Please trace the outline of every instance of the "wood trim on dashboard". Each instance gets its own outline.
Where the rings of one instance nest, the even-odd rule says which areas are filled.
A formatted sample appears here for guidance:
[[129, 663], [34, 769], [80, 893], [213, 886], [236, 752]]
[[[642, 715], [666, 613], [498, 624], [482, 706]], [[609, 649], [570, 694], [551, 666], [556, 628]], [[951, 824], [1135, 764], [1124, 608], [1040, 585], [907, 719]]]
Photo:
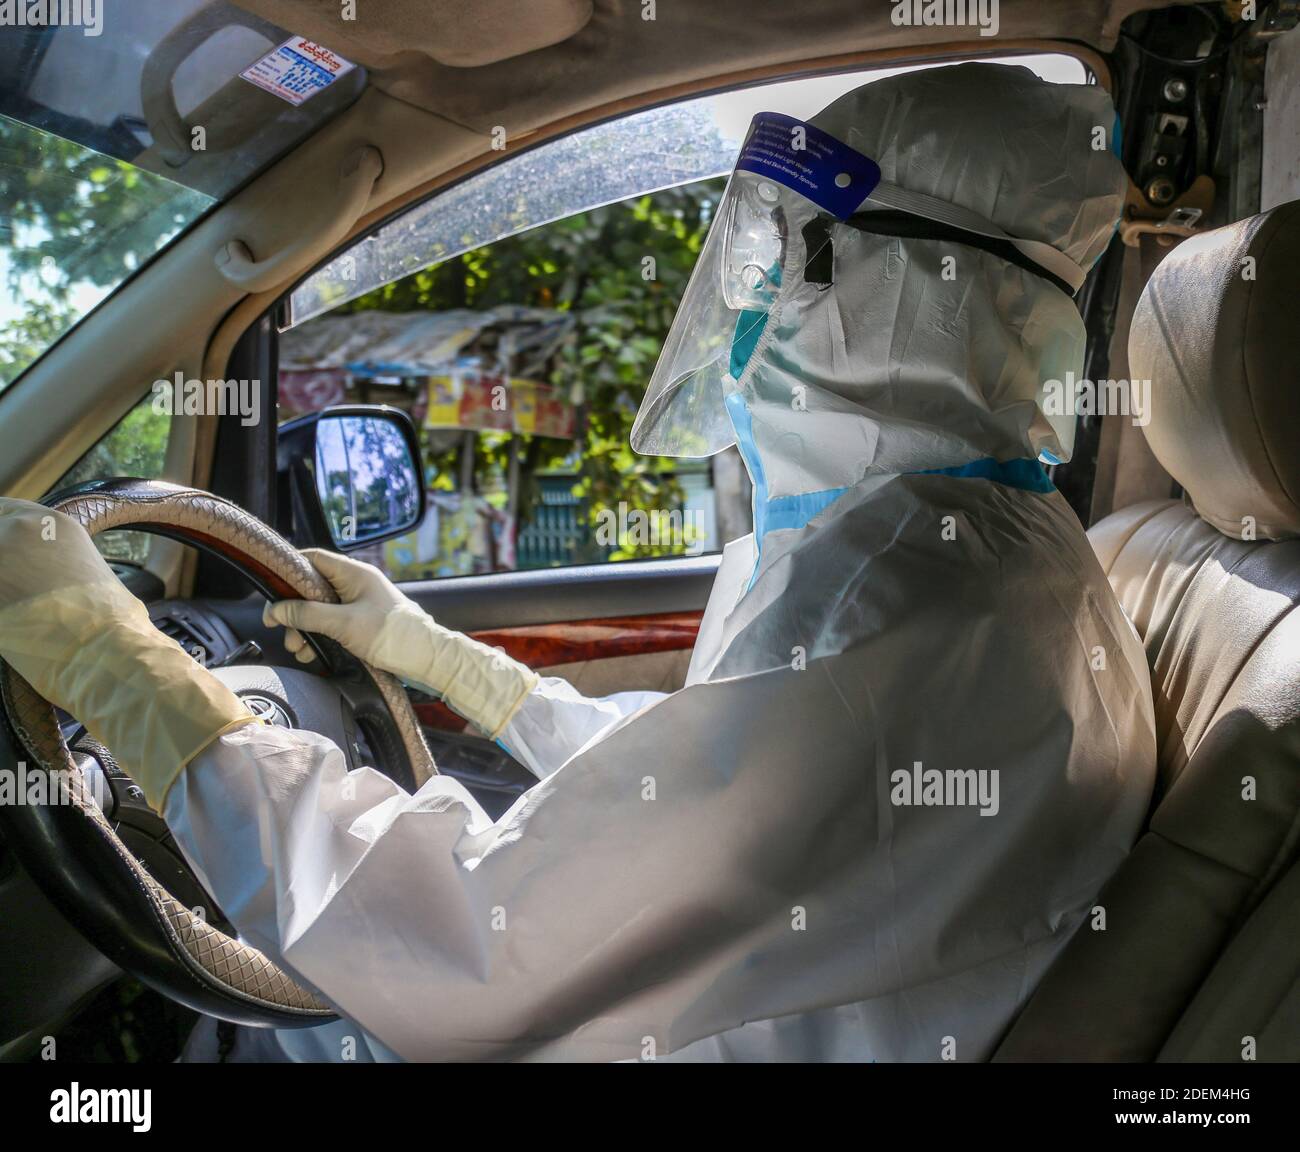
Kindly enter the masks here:
[[472, 632], [472, 637], [534, 668], [549, 667], [589, 660], [640, 655], [693, 648], [702, 616], [701, 611], [629, 617], [607, 618], [503, 628]]
[[[656, 653], [690, 649], [694, 647], [703, 613], [695, 611], [630, 617], [605, 618], [493, 629], [470, 633], [472, 638], [502, 651], [533, 668], [552, 667], [598, 659], [621, 658]], [[427, 700], [414, 704], [421, 724], [444, 731], [462, 731], [466, 726], [465, 720], [438, 701]]]

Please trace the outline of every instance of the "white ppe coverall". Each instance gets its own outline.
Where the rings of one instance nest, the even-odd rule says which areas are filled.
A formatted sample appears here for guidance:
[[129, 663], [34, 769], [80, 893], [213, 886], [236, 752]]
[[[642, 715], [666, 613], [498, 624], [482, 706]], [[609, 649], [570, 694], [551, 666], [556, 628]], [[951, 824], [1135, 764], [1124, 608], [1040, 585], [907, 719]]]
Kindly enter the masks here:
[[[437, 775], [412, 795], [370, 768], [348, 772], [341, 752], [323, 736], [232, 721], [231, 702], [201, 684], [190, 694], [209, 708], [172, 740], [179, 751], [211, 739], [178, 777], [150, 784], [179, 845], [241, 935], [337, 1006], [344, 1022], [280, 1036], [289, 1054], [329, 1056], [341, 1032], [363, 1030], [372, 1056], [411, 1059], [736, 1059], [973, 1060], [986, 1057], [1136, 838], [1150, 797], [1156, 750], [1145, 656], [1070, 510], [1037, 461], [1068, 457], [1072, 420], [1054, 406], [1051, 382], [1082, 371], [1084, 326], [1068, 293], [1107, 246], [1124, 197], [1110, 100], [1098, 86], [1047, 86], [1021, 67], [966, 65], [887, 78], [845, 95], [805, 126], [759, 117], [724, 198], [632, 435], [638, 450], [706, 455], [735, 440], [754, 482], [755, 535], [728, 544], [681, 692], [595, 701], [508, 662], [490, 669], [465, 639], [436, 628], [389, 587], [371, 586], [394, 667], [445, 698], [530, 765], [540, 781], [495, 823], [456, 780]], [[53, 675], [33, 683], [73, 712], [94, 695]], [[151, 643], [129, 606], [121, 609], [137, 648]], [[152, 723], [164, 730], [167, 686], [158, 682]]]
[[[1084, 272], [1106, 248], [1124, 196], [1110, 100], [1097, 86], [1047, 86], [1019, 67], [968, 65], [889, 78], [848, 93], [810, 123], [880, 166], [878, 202], [969, 233], [894, 234], [833, 219], [805, 240], [818, 207], [746, 175], [753, 205], [782, 207], [747, 236], [735, 176], [706, 247], [633, 433], [638, 449], [706, 454], [736, 440], [754, 481], [756, 533], [727, 546], [683, 691], [588, 701], [560, 680], [533, 682], [497, 734], [542, 780], [494, 823], [458, 782], [440, 775], [412, 795], [370, 770], [347, 775], [338, 749], [311, 734], [248, 726], [223, 734], [172, 787], [164, 812], [185, 851], [243, 936], [307, 981], [371, 1036], [375, 1054], [411, 1059], [566, 1058], [980, 1059], [988, 1054], [1129, 848], [1144, 818], [1155, 770], [1153, 723], [1145, 657], [1073, 514], [1037, 462], [1068, 458], [1074, 420], [1049, 404], [1050, 381], [1082, 372], [1083, 323], [1066, 290], [1043, 273]], [[347, 1023], [281, 1036], [289, 1053], [326, 1057]], [[1001, 235], [1031, 255], [1014, 262], [988, 244]], [[716, 282], [741, 273], [719, 303]]]

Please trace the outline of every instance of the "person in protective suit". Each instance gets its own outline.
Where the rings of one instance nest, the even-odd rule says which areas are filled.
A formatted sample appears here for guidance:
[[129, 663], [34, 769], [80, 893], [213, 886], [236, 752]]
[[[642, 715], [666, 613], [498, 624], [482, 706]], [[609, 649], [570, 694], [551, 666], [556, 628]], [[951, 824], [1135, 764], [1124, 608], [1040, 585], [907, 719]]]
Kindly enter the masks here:
[[[1145, 657], [1075, 518], [1040, 464], [1069, 457], [1073, 421], [1044, 400], [1049, 383], [1083, 370], [1084, 329], [1072, 296], [1113, 235], [1126, 180], [1111, 146], [1115, 112], [1100, 87], [1046, 85], [1022, 67], [971, 64], [885, 78], [847, 93], [806, 124], [773, 114], [756, 117], [635, 424], [632, 443], [640, 452], [704, 456], [736, 442], [754, 483], [754, 534], [727, 544], [682, 691], [593, 700], [438, 625], [373, 568], [326, 553], [312, 556], [344, 603], [276, 603], [266, 613], [305, 659], [301, 629], [331, 636], [361, 658], [436, 694], [529, 766], [540, 781], [495, 823], [456, 780], [438, 774], [412, 795], [371, 769], [352, 771], [325, 737], [253, 723], [235, 697], [192, 661], [182, 668], [73, 523], [60, 524], [57, 546], [36, 543], [36, 505], [0, 503], [0, 547], [51, 557], [43, 576], [11, 563], [0, 577], [0, 655], [116, 752], [165, 817], [182, 849], [242, 936], [336, 1005], [344, 1021], [280, 1038], [290, 1055], [327, 1056], [337, 1032], [362, 1030], [376, 1058], [967, 1060], [986, 1058], [1129, 848], [1144, 820], [1154, 775], [1154, 725]], [[70, 674], [59, 662], [80, 649], [103, 662]], [[113, 711], [129, 700], [144, 701], [130, 725]]]

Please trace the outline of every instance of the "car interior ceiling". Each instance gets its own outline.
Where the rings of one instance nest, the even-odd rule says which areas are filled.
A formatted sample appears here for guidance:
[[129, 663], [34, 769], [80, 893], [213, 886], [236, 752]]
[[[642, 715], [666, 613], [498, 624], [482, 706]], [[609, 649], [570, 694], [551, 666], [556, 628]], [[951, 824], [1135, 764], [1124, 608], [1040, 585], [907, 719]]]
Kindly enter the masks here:
[[[752, 0], [659, 6], [657, 35], [647, 36], [641, 6], [613, 0], [535, 0], [522, 15], [512, 0], [386, 0], [386, 20], [341, 27], [313, 0], [231, 0], [246, 17], [327, 42], [367, 70], [367, 83], [335, 117], [276, 159], [83, 321], [6, 393], [0, 437], [0, 491], [35, 500], [139, 400], [139, 382], [170, 374], [260, 377], [273, 389], [276, 310], [290, 288], [349, 242], [497, 158], [488, 142], [495, 129], [523, 145], [687, 94], [865, 64], [987, 51], [963, 29], [897, 27], [887, 6], [840, 0], [756, 10]], [[1262, 966], [1288, 963], [1280, 932], [1300, 907], [1294, 840], [1286, 830], [1298, 804], [1229, 820], [1216, 814], [1216, 797], [1234, 785], [1243, 757], [1280, 774], [1296, 751], [1294, 702], [1278, 685], [1295, 684], [1300, 561], [1295, 541], [1235, 547], [1182, 500], [1191, 475], [1168, 472], [1134, 421], [1100, 417], [1080, 425], [1075, 461], [1056, 476], [1147, 648], [1157, 690], [1161, 779], [1150, 827], [1115, 880], [1112, 907], [1134, 913], [1110, 935], [1073, 941], [1006, 1039], [999, 1060], [1048, 1060], [1063, 1037], [1102, 1060], [1215, 1059], [1229, 1041], [1230, 1005], [1273, 1029], [1297, 993], [1261, 980]], [[1087, 376], [1129, 377], [1132, 319], [1144, 286], [1156, 276], [1174, 317], [1196, 325], [1218, 309], [1261, 308], [1275, 325], [1291, 305], [1277, 267], [1300, 259], [1299, 206], [1270, 206], [1222, 258], [1235, 261], [1272, 243], [1262, 304], [1219, 299], [1169, 257], [1181, 236], [1254, 218], [1260, 211], [1264, 58], [1273, 37], [1258, 29], [1224, 28], [1208, 54], [1204, 6], [1132, 0], [1003, 0], [997, 50], [1077, 52], [1117, 97], [1136, 228], [1116, 238], [1078, 300], [1088, 324]], [[0, 948], [38, 952], [48, 961], [17, 974], [2, 999], [23, 1029], [0, 1039], [0, 1059], [28, 1051], [31, 1036], [70, 1022], [121, 974], [62, 920], [0, 844], [0, 878], [26, 910], [21, 923], [0, 917]], [[717, 566], [707, 560], [657, 585], [652, 573], [601, 574], [538, 607], [540, 581], [452, 580], [423, 590], [449, 626], [467, 630], [563, 617], [580, 599], [589, 615], [630, 615], [650, 596], [663, 612], [697, 602]], [[250, 641], [287, 660], [280, 638], [262, 625], [252, 585], [219, 561], [170, 541], [159, 541], [138, 587], [181, 608], [170, 623], [225, 654]], [[274, 521], [274, 424], [244, 429], [236, 417], [203, 417], [171, 447], [175, 479], [225, 495], [269, 523]], [[1203, 392], [1204, 405], [1180, 430], [1187, 438], [1224, 441], [1222, 458], [1237, 461], [1255, 450], [1227, 434], [1251, 399], [1245, 382], [1234, 395]], [[339, 222], [332, 200], [340, 167], [362, 141], [382, 151], [384, 169], [356, 218]], [[212, 257], [233, 237], [258, 254], [292, 251], [273, 276], [247, 290], [223, 275]], [[1110, 1035], [1098, 1021], [1114, 1017], [1124, 978], [1140, 980], [1150, 995]], [[1297, 413], [1278, 387], [1261, 386], [1264, 419], [1287, 421]], [[1250, 372], [1291, 379], [1281, 338]], [[1252, 707], [1275, 692], [1283, 715], [1274, 730], [1258, 723]], [[1231, 592], [1193, 575], [1211, 564], [1238, 575]], [[524, 784], [494, 779], [489, 765], [478, 784], [509, 800]], [[1199, 213], [1183, 233], [1164, 226], [1186, 204]], [[166, 173], [167, 158], [145, 149], [132, 162]], [[1209, 481], [1231, 491], [1242, 478], [1227, 465]], [[49, 420], [50, 389], [62, 395], [66, 419]], [[1193, 784], [1168, 801], [1173, 782], [1186, 776]], [[1175, 97], [1174, 80], [1190, 85], [1193, 97]], [[1158, 181], [1176, 171], [1172, 196]], [[1193, 377], [1217, 367], [1192, 363]]]

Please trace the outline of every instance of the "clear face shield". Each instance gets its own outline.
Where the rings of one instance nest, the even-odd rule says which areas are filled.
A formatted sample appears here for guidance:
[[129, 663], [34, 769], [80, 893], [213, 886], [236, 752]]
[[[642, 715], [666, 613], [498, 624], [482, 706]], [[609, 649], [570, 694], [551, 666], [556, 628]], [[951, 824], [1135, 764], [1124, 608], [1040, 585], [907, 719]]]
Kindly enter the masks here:
[[[760, 337], [765, 317], [782, 286], [802, 275], [821, 283], [814, 267], [830, 225], [842, 223], [861, 231], [885, 235], [937, 239], [983, 248], [1048, 280], [1070, 296], [1080, 288], [1086, 272], [1049, 244], [1012, 237], [988, 220], [960, 206], [883, 182], [875, 162], [812, 124], [773, 112], [755, 116], [666, 341], [631, 432], [631, 445], [639, 454], [705, 458], [736, 442], [724, 399]], [[1065, 460], [1073, 439], [1073, 420], [1048, 419]]]
[[779, 286], [779, 271], [784, 265], [788, 239], [787, 212], [782, 204], [781, 187], [769, 181], [744, 171], [735, 173], [724, 201], [725, 215], [721, 222], [722, 250], [722, 294], [725, 305], [732, 311], [754, 310], [763, 311], [770, 307]]
[[736, 440], [724, 402], [728, 377], [732, 375], [732, 345], [756, 334], [786, 275], [805, 261], [803, 228], [818, 216], [848, 217], [869, 194], [880, 176], [874, 162], [811, 125], [783, 115], [764, 113], [755, 117], [660, 356], [631, 433], [631, 445], [639, 454], [705, 458], [725, 448]]

